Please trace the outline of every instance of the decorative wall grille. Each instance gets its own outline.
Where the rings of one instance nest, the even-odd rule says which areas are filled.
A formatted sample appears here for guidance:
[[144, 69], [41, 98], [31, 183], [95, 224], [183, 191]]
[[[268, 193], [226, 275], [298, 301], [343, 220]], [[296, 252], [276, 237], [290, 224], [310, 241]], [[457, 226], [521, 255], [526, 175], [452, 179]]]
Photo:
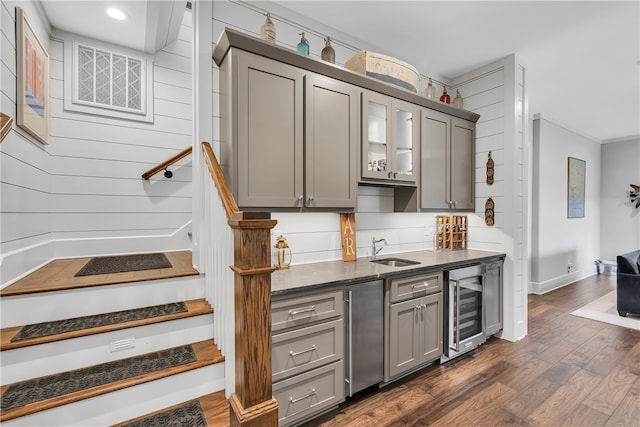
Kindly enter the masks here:
[[145, 77], [145, 62], [141, 59], [77, 43], [74, 50], [76, 69], [75, 91], [74, 102], [97, 107], [140, 113], [145, 113], [144, 96], [143, 92], [146, 86]]

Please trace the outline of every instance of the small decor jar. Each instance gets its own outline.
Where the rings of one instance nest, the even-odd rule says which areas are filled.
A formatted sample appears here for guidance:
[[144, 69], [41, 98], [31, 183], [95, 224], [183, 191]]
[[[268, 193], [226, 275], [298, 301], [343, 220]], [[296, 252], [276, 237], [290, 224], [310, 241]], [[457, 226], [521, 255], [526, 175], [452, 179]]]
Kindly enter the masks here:
[[325, 47], [322, 49], [321, 54], [321, 59], [328, 62], [335, 64], [335, 51], [333, 47], [331, 45], [331, 40], [329, 36], [325, 36]]
[[450, 95], [447, 94], [446, 86], [443, 86], [443, 93], [440, 98], [440, 101], [447, 104], [450, 104]]
[[304, 32], [302, 32], [301, 34], [300, 32], [301, 38], [301, 39], [297, 46], [297, 51], [305, 55], [309, 55], [309, 45]]
[[427, 88], [426, 86], [425, 92], [425, 96], [429, 99], [434, 99], [435, 97], [435, 88], [433, 85], [432, 78], [429, 78]]
[[275, 27], [271, 19], [270, 13], [267, 13], [265, 22], [261, 28], [261, 37], [265, 40], [275, 44], [276, 40], [276, 34]]
[[463, 99], [460, 94], [458, 89], [456, 92], [456, 96], [453, 101], [453, 105], [458, 108], [463, 108]]

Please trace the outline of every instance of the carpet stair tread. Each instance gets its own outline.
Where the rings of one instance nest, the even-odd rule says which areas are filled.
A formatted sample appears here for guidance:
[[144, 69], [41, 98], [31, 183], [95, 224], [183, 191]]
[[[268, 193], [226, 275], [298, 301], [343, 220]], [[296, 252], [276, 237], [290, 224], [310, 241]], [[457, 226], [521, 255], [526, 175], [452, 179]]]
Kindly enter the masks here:
[[[213, 313], [211, 306], [204, 298], [177, 303], [167, 304], [92, 316], [49, 322], [50, 327], [44, 324], [24, 325], [0, 329], [0, 351], [8, 350], [57, 341], [141, 326]], [[28, 331], [35, 329], [46, 329], [38, 332], [38, 336], [31, 336], [21, 337]], [[54, 333], [55, 329], [64, 331]]]
[[92, 258], [56, 259], [0, 291], [0, 297], [6, 297], [45, 292], [49, 292], [134, 282], [182, 277], [195, 276], [201, 274], [192, 266], [192, 251], [177, 251], [175, 252], [165, 252], [164, 254], [171, 264], [172, 268], [163, 268], [106, 274], [99, 274], [87, 276], [75, 276]]
[[0, 391], [0, 423], [5, 421], [45, 410], [112, 392], [224, 361], [224, 357], [212, 339], [185, 346], [182, 346], [127, 358], [53, 375], [1, 386]]
[[[182, 408], [189, 404], [195, 403], [199, 403], [202, 413], [202, 417], [209, 427], [220, 426], [230, 426], [229, 411], [229, 405], [225, 395], [225, 390], [205, 395], [193, 400], [175, 405], [111, 426], [114, 427], [134, 427], [161, 425], [192, 425], [186, 422], [179, 423], [174, 419], [172, 419], [173, 423], [167, 422], [168, 420], [160, 418], [164, 415], [167, 416], [177, 409]], [[195, 423], [193, 425], [199, 425]]]

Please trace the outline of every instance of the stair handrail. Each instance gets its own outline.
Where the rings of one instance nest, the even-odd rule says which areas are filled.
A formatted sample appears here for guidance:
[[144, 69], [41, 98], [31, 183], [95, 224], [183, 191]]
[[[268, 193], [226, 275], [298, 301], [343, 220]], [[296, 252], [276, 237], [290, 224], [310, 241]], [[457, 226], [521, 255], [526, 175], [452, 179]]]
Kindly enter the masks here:
[[228, 221], [234, 219], [239, 211], [236, 201], [227, 183], [222, 170], [219, 164], [211, 146], [208, 142], [204, 141], [202, 145], [205, 160], [212, 178], [215, 184], [222, 202], [225, 209]]
[[[208, 142], [204, 141], [202, 147], [204, 158], [226, 214], [227, 223], [233, 232], [233, 283], [234, 351], [234, 370], [235, 390], [229, 397], [230, 426], [253, 426], [278, 427], [278, 404], [272, 392], [271, 337], [271, 273], [275, 270], [271, 263], [271, 231], [278, 221], [271, 219], [271, 212], [241, 212], [238, 207], [211, 146]], [[205, 214], [205, 222], [217, 220]], [[222, 217], [222, 211], [217, 214]], [[217, 308], [213, 307], [215, 314]]]
[[[174, 163], [192, 153], [192, 146], [186, 148], [179, 153], [163, 162], [145, 172], [140, 176], [144, 179], [147, 180], [154, 175], [163, 170], [165, 170]], [[172, 175], [165, 175], [169, 179]]]

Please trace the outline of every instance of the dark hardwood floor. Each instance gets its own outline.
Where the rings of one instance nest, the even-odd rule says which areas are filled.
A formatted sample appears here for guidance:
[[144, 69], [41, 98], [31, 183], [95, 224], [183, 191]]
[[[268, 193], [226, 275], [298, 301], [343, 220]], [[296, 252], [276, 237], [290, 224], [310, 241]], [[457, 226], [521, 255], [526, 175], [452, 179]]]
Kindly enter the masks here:
[[529, 335], [516, 343], [493, 338], [470, 355], [443, 365], [436, 364], [382, 389], [366, 391], [342, 404], [339, 408], [311, 422], [305, 426], [398, 426], [402, 425], [471, 426], [499, 426], [510, 425], [533, 426], [640, 426], [640, 331], [574, 316], [569, 313], [615, 289], [615, 276], [596, 275], [546, 294], [529, 296]]

